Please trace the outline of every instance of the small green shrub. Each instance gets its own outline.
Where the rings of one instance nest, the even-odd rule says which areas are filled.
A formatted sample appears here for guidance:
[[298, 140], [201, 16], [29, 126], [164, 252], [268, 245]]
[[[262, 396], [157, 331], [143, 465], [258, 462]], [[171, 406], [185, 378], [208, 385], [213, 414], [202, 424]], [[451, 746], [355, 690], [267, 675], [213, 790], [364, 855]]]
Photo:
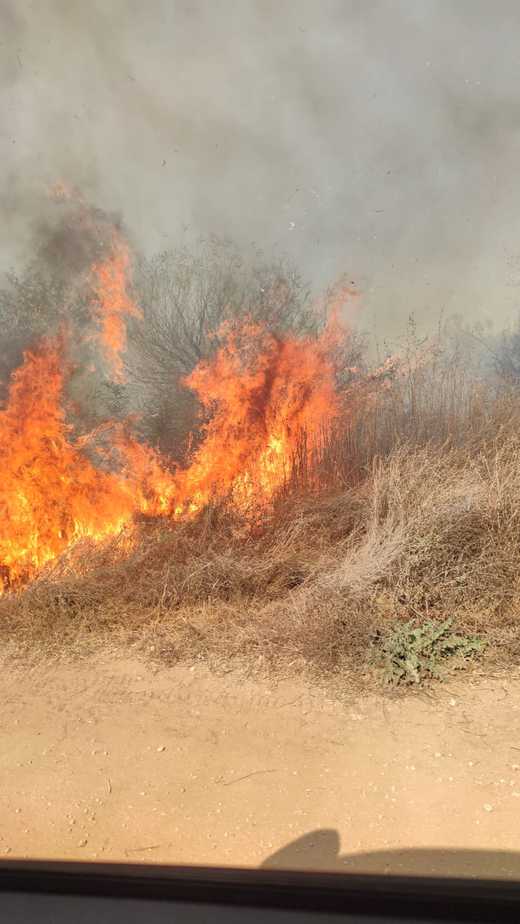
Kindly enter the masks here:
[[451, 661], [452, 666], [460, 665], [462, 661], [481, 655], [486, 643], [477, 636], [468, 636], [455, 633], [452, 628], [452, 618], [444, 621], [429, 620], [421, 624], [414, 623], [410, 621], [398, 624], [386, 637], [376, 639], [376, 652], [375, 659], [382, 667], [385, 682], [392, 685], [409, 684], [419, 684], [428, 679], [441, 679]]

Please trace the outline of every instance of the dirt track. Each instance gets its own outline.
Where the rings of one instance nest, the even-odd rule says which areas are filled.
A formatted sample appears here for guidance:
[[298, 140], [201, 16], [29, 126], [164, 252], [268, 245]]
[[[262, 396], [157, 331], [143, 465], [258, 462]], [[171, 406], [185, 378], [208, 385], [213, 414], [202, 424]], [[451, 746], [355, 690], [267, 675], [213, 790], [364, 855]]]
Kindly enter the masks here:
[[[0, 855], [180, 863], [311, 866], [347, 869], [520, 876], [520, 853], [499, 854], [495, 851], [520, 851], [520, 678], [466, 679], [433, 694], [395, 700], [373, 696], [341, 703], [303, 684], [258, 682], [229, 675], [215, 677], [198, 665], [154, 672], [138, 663], [119, 659], [23, 672], [3, 671], [0, 681]], [[451, 848], [454, 853], [435, 853], [436, 848]]]

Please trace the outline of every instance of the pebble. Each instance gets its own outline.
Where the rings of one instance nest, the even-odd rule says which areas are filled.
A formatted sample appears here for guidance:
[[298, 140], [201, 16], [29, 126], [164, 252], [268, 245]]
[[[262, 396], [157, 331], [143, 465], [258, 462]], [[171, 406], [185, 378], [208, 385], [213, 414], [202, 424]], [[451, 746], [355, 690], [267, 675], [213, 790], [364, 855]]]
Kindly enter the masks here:
[[78, 847], [83, 847], [87, 845], [87, 839], [85, 838], [78, 842]]
[[157, 747], [157, 752], [163, 752], [166, 750], [166, 746], [165, 745], [161, 745]]
[[488, 803], [484, 803], [483, 807], [484, 811], [489, 812], [493, 811], [493, 807], [492, 805]]

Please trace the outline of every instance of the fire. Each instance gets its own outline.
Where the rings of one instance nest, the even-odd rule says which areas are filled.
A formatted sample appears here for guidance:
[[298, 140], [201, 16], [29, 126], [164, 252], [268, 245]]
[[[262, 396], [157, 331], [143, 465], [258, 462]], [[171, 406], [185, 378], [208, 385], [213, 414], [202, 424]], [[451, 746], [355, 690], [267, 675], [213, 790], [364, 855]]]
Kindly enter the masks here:
[[[129, 423], [106, 422], [102, 429], [78, 438], [68, 420], [67, 385], [73, 371], [66, 333], [44, 340], [25, 353], [22, 365], [12, 374], [5, 405], [0, 411], [0, 589], [28, 581], [84, 537], [98, 543], [131, 528], [138, 513], [174, 519], [190, 518], [213, 500], [225, 498], [241, 512], [262, 511], [290, 476], [297, 453], [309, 453], [340, 412], [333, 357], [339, 334], [337, 325], [333, 320], [320, 337], [277, 336], [251, 320], [227, 326], [219, 332], [222, 344], [211, 359], [200, 363], [184, 382], [199, 398], [202, 418], [198, 445], [185, 469], [175, 469], [152, 448], [132, 437]], [[107, 258], [91, 267], [94, 295], [92, 310], [101, 346], [115, 380], [122, 380], [127, 317], [141, 315], [128, 293], [129, 251], [124, 243], [114, 236]]]
[[307, 436], [307, 452], [312, 452], [313, 444], [339, 413], [339, 400], [335, 386], [335, 370], [330, 354], [336, 331], [332, 324], [319, 339], [291, 336], [277, 337], [257, 324], [245, 323], [228, 329], [224, 344], [211, 361], [200, 363], [186, 380], [186, 385], [195, 391], [209, 419], [202, 427], [203, 439], [189, 467], [179, 474], [177, 482], [177, 511], [202, 508], [213, 498], [229, 496], [240, 509], [261, 505], [271, 498], [290, 476], [295, 456], [299, 449], [303, 435]]
[[122, 357], [126, 347], [126, 318], [131, 316], [141, 318], [141, 312], [127, 293], [127, 280], [130, 263], [130, 257], [127, 245], [114, 232], [111, 254], [104, 261], [94, 265], [92, 269], [93, 287], [95, 299], [93, 309], [99, 330], [99, 338], [114, 379], [119, 382], [124, 381], [124, 367]]
[[0, 458], [3, 474], [0, 484], [0, 560], [11, 582], [33, 574], [79, 538], [86, 535], [99, 539], [122, 528], [132, 515], [133, 505], [130, 491], [123, 491], [113, 477], [94, 467], [87, 457], [73, 446], [61, 401], [64, 382], [61, 343], [56, 341], [42, 344], [36, 351], [26, 353], [23, 365], [13, 374], [6, 408], [0, 412]]
[[[85, 450], [85, 440], [74, 441], [64, 410], [63, 391], [69, 370], [63, 360], [63, 338], [40, 343], [36, 350], [26, 352], [22, 366], [12, 375], [6, 407], [0, 413], [0, 462], [3, 474], [0, 484], [0, 560], [4, 580], [13, 583], [32, 576], [81, 538], [100, 541], [121, 531], [138, 511], [157, 513], [161, 511], [161, 497], [155, 490], [158, 484], [165, 491], [164, 477], [152, 452], [138, 449], [120, 436], [118, 441], [126, 463], [117, 474], [90, 460]], [[130, 468], [128, 461], [133, 452], [134, 465]]]

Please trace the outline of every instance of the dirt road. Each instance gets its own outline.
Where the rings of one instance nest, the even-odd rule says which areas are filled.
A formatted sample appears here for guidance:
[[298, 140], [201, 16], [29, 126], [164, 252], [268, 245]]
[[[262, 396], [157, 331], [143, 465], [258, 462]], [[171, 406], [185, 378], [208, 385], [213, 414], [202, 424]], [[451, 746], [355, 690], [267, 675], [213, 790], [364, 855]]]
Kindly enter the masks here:
[[216, 677], [199, 665], [154, 671], [137, 662], [117, 658], [27, 671], [3, 670], [0, 680], [0, 857], [37, 857], [212, 864], [315, 866], [342, 869], [520, 876], [520, 677], [463, 680], [430, 694], [397, 699], [375, 696], [338, 701], [301, 682], [258, 682], [231, 674]]

